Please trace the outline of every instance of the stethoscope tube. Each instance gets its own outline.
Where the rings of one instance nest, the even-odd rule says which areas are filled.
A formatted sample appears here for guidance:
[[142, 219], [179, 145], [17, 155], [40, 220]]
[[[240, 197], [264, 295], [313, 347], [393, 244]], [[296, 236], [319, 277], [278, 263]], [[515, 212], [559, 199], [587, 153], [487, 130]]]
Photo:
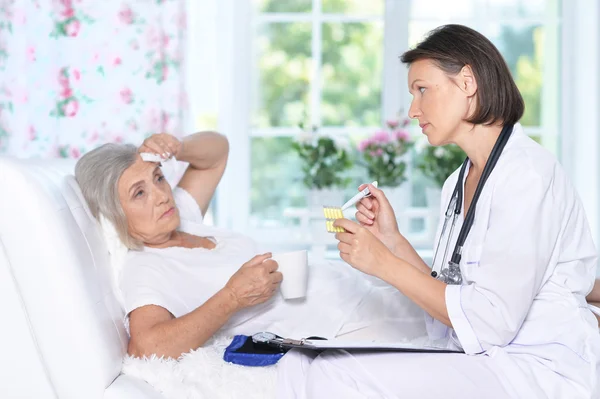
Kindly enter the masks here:
[[[515, 125], [505, 125], [502, 130], [493, 148], [487, 161], [477, 186], [470, 206], [460, 231], [450, 260], [448, 266], [454, 274], [453, 283], [461, 284], [462, 280], [459, 265], [461, 260], [463, 247], [474, 221], [476, 206], [486, 181], [491, 174], [499, 159], [501, 154], [509, 139]], [[442, 230], [434, 256], [432, 267], [435, 268], [439, 248], [445, 232], [449, 219], [453, 218], [442, 262], [446, 259], [449, 245], [454, 229], [456, 220], [461, 212], [463, 200], [463, 190], [464, 178], [469, 158], [467, 157], [463, 163], [460, 171], [456, 185], [446, 211], [444, 224]], [[434, 278], [438, 278], [438, 274], [435, 270], [431, 274]], [[439, 274], [444, 274], [444, 269], [442, 268]], [[439, 276], [444, 277], [447, 281], [449, 276]], [[454, 204], [454, 212], [451, 211]]]

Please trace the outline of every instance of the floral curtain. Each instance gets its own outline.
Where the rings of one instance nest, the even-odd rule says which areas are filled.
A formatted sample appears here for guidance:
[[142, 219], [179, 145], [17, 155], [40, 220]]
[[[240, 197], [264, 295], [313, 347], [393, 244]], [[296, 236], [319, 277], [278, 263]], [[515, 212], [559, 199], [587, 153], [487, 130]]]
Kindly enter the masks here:
[[60, 157], [77, 158], [87, 151], [107, 142], [130, 142], [139, 144], [147, 135], [157, 132], [167, 132], [181, 136], [185, 127], [186, 101], [184, 68], [186, 19], [185, 0], [147, 0], [143, 1], [99, 0], [0, 0], [0, 153], [21, 157]]

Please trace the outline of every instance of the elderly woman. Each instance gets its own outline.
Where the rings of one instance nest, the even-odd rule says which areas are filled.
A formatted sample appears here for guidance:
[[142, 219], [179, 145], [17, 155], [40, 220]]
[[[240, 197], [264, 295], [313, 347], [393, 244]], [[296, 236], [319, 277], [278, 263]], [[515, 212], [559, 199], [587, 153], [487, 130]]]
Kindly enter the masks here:
[[[338, 265], [325, 264], [310, 268], [308, 293], [305, 300], [284, 301], [276, 292], [282, 279], [277, 263], [271, 259], [271, 253], [257, 254], [255, 243], [247, 236], [203, 225], [203, 217], [225, 169], [228, 152], [228, 141], [218, 133], [206, 132], [187, 136], [181, 141], [168, 134], [157, 134], [147, 138], [139, 149], [132, 145], [107, 144], [88, 153], [79, 160], [75, 170], [76, 178], [94, 216], [103, 216], [114, 224], [123, 243], [130, 249], [120, 277], [120, 284], [130, 328], [129, 354], [137, 356], [154, 354], [175, 357], [201, 346], [218, 331], [230, 335], [269, 331], [283, 335], [317, 335], [332, 337], [372, 328], [381, 336], [386, 330], [392, 334], [404, 334], [388, 320], [406, 315], [397, 293], [374, 287], [349, 268]], [[172, 190], [162, 173], [160, 163], [144, 162], [139, 154], [145, 152], [160, 154], [165, 158], [173, 157], [190, 164], [177, 187]], [[386, 313], [378, 311], [386, 306]]]

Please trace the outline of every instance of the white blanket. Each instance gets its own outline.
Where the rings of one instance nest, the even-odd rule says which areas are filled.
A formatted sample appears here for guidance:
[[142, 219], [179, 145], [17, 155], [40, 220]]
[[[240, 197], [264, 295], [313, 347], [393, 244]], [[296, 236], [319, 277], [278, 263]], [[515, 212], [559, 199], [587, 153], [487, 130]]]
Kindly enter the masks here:
[[[147, 359], [125, 357], [122, 373], [145, 380], [167, 399], [255, 399], [263, 399], [274, 398], [277, 378], [277, 365], [265, 367], [247, 367], [226, 363], [223, 359], [224, 351], [231, 341], [232, 337], [219, 336], [214, 338], [203, 347], [184, 355], [178, 360], [166, 359], [154, 357]], [[422, 316], [415, 320], [407, 311], [407, 318], [403, 321], [395, 320], [391, 323], [379, 323], [342, 335], [338, 339], [357, 340], [369, 340], [374, 339], [389, 342], [404, 342], [423, 346], [427, 340]]]
[[231, 337], [219, 337], [212, 340], [210, 344], [184, 355], [178, 360], [158, 358], [143, 359], [128, 357], [124, 358], [123, 373], [145, 380], [167, 399], [263, 399], [274, 398], [276, 385], [277, 366], [257, 367], [248, 367], [227, 363], [223, 359], [223, 352], [231, 341]]

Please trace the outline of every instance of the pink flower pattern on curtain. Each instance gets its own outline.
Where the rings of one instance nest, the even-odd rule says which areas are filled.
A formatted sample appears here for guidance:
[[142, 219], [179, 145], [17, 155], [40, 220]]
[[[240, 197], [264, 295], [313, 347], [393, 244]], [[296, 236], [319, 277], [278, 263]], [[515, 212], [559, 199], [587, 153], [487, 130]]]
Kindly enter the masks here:
[[167, 132], [180, 136], [184, 133], [187, 106], [183, 65], [186, 27], [185, 0], [107, 1], [85, 0], [1, 0], [0, 5], [0, 153], [21, 157], [54, 157], [77, 158], [87, 151], [107, 142], [129, 142], [138, 144], [151, 133]]

